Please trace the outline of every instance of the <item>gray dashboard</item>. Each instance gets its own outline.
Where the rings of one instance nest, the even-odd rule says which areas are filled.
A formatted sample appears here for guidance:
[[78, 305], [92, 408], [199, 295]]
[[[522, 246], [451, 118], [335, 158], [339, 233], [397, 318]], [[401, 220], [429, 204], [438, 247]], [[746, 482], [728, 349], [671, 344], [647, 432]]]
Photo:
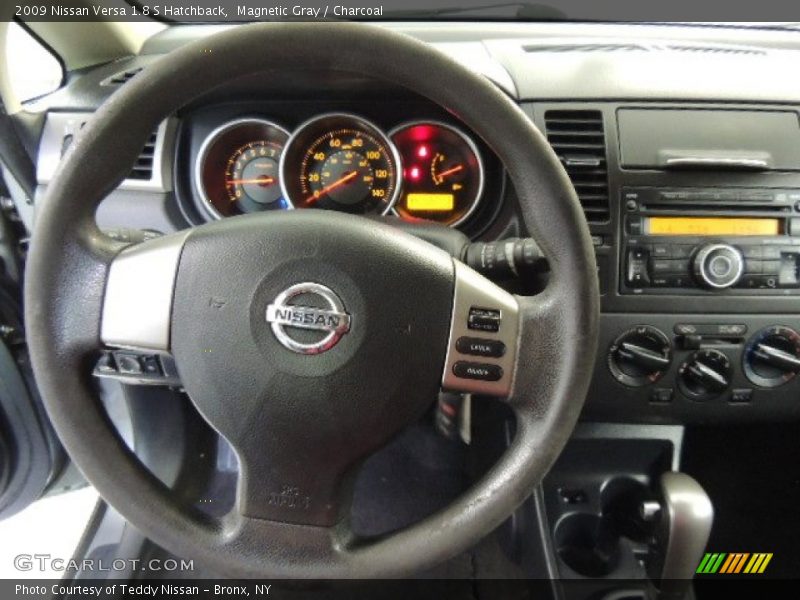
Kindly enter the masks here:
[[[466, 66], [490, 79], [512, 98], [553, 141], [558, 138], [555, 121], [588, 123], [593, 129], [568, 132], [574, 137], [595, 140], [591, 157], [601, 179], [577, 184], [594, 237], [603, 294], [601, 351], [585, 414], [588, 419], [669, 423], [779, 419], [800, 417], [800, 384], [793, 376], [777, 387], [756, 385], [745, 374], [753, 336], [774, 324], [800, 331], [799, 299], [792, 290], [703, 292], [634, 288], [630, 294], [625, 278], [631, 241], [626, 231], [627, 189], [684, 190], [800, 189], [800, 170], [781, 168], [759, 170], [720, 167], [681, 169], [622, 167], [618, 114], [624, 109], [707, 110], [723, 117], [730, 112], [789, 114], [800, 132], [800, 79], [791, 76], [800, 57], [800, 33], [737, 28], [658, 25], [463, 23], [389, 23], [384, 26], [403, 31], [432, 44]], [[321, 77], [277, 76], [269, 81], [248, 80], [227, 90], [217, 90], [162, 125], [152, 137], [151, 170], [147, 179], [128, 179], [102, 203], [97, 219], [104, 228], [139, 228], [170, 232], [199, 222], [186, 207], [187, 140], [199, 114], [236, 114], [236, 105], [263, 102], [262, 111], [281, 113], [275, 101], [324, 105], [353, 106], [353, 112], [376, 98], [405, 117], [442, 118], [441, 109], [374, 81], [354, 81], [347, 73]], [[149, 40], [138, 55], [71, 75], [67, 86], [27, 107], [43, 116], [39, 135], [37, 199], [50, 182], [65, 147], [96, 107], [133, 76], [168, 51], [219, 30], [217, 26], [173, 26]], [[656, 380], [635, 387], [619, 381], [610, 365], [619, 335], [638, 326], [654, 327], [669, 339], [669, 364]], [[716, 349], [729, 358], [731, 373], [726, 390], [711, 397], [694, 396], [680, 381], [699, 351]], [[508, 185], [490, 200], [498, 209], [484, 213], [485, 222], [467, 232], [484, 241], [524, 234], [516, 214], [514, 190]], [[708, 334], [688, 343], [678, 325], [743, 325], [738, 336]], [[800, 204], [788, 206], [782, 248], [796, 243], [789, 227], [791, 213], [800, 211]], [[601, 190], [601, 205], [589, 204], [595, 201], [587, 185]], [[714, 152], [713, 134], [701, 140]], [[568, 163], [572, 156], [561, 151], [562, 162]], [[587, 145], [577, 147], [585, 160]], [[288, 112], [280, 116], [289, 121], [296, 117]]]

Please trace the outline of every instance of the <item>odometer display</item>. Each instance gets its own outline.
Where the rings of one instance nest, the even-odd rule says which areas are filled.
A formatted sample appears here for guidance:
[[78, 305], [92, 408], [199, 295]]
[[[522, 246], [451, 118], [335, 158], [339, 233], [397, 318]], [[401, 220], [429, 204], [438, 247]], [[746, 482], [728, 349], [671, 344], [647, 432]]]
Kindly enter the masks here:
[[362, 118], [351, 115], [333, 114], [316, 118], [300, 127], [288, 144], [281, 168], [282, 180], [286, 194], [296, 208], [313, 208], [342, 211], [354, 214], [385, 214], [390, 211], [398, 195], [400, 180], [397, 152], [392, 144], [378, 128]]

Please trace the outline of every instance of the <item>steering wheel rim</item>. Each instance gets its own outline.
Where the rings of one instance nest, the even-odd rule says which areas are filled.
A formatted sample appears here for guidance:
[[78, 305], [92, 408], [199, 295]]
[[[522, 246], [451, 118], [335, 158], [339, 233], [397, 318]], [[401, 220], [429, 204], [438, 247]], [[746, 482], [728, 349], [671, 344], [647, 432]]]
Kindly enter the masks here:
[[[235, 577], [341, 578], [403, 576], [462, 552], [502, 522], [531, 493], [560, 453], [578, 419], [594, 365], [599, 307], [597, 276], [588, 228], [569, 179], [543, 136], [515, 103], [488, 82], [423, 43], [383, 28], [349, 23], [284, 23], [243, 25], [179, 49], [148, 68], [145, 76], [135, 78], [105, 103], [72, 146], [40, 206], [27, 266], [25, 292], [28, 339], [33, 367], [47, 411], [70, 456], [102, 496], [143, 533], [177, 555], [194, 558], [221, 573]], [[518, 298], [520, 319], [518, 359], [508, 400], [518, 424], [511, 446], [489, 472], [452, 505], [408, 528], [375, 541], [353, 539], [343, 522], [323, 528], [240, 516], [209, 522], [186, 512], [136, 459], [113, 429], [90, 384], [91, 360], [102, 346], [101, 325], [109, 268], [124, 247], [100, 233], [93, 214], [101, 199], [124, 178], [149, 133], [159, 122], [195, 98], [239, 77], [281, 68], [328, 70], [376, 76], [414, 91], [447, 108], [484, 139], [504, 163], [515, 186], [525, 224], [549, 258], [552, 274], [546, 290], [537, 296]], [[398, 244], [414, 244], [424, 256], [423, 243], [399, 240]]]

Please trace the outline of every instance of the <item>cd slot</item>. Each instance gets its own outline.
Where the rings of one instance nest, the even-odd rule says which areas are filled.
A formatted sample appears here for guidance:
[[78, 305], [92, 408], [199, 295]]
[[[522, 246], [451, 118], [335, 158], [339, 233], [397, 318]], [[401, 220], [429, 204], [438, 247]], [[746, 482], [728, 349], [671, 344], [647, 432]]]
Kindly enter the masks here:
[[754, 203], [746, 203], [728, 204], [708, 202], [697, 202], [687, 201], [682, 203], [674, 202], [653, 202], [641, 203], [640, 211], [647, 212], [670, 213], [674, 214], [697, 213], [706, 213], [719, 214], [720, 212], [742, 214], [746, 213], [775, 214], [786, 214], [792, 212], [792, 207], [785, 205], [769, 205]]

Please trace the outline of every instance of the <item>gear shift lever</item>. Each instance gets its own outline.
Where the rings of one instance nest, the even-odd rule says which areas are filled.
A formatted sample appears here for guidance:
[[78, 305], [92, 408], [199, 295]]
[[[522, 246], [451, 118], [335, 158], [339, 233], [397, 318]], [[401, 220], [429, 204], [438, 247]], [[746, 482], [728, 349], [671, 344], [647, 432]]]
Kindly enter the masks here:
[[698, 482], [688, 475], [677, 472], [667, 472], [662, 475], [660, 482], [661, 493], [660, 512], [652, 501], [641, 504], [642, 518], [652, 520], [659, 519], [655, 536], [656, 542], [653, 556], [648, 565], [648, 574], [658, 590], [658, 600], [683, 600], [690, 588], [693, 576], [706, 548], [713, 520], [713, 507], [710, 499]]

